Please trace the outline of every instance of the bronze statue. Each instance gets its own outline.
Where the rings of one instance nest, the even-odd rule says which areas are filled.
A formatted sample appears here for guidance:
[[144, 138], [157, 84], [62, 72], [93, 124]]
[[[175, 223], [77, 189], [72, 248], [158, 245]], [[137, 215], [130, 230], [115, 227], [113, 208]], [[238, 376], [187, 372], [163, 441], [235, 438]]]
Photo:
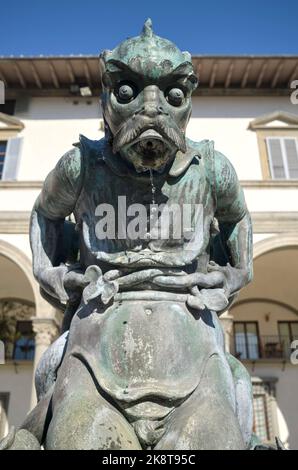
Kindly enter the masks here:
[[[155, 35], [152, 30], [151, 20], [147, 20], [140, 36], [126, 40], [112, 51], [105, 51], [100, 58], [102, 81], [102, 105], [106, 137], [96, 142], [81, 136], [79, 143], [62, 157], [46, 179], [41, 193], [33, 209], [30, 229], [34, 273], [43, 294], [51, 303], [65, 310], [62, 335], [45, 353], [36, 372], [38, 403], [17, 432], [12, 431], [1, 446], [7, 448], [84, 449], [247, 449], [252, 447], [252, 394], [250, 377], [239, 361], [225, 351], [223, 333], [218, 317], [229, 305], [237, 294], [252, 278], [252, 227], [244, 196], [233, 167], [227, 158], [215, 149], [212, 141], [193, 142], [184, 135], [191, 112], [191, 95], [197, 85], [190, 54], [181, 51], [172, 43]], [[190, 223], [179, 232], [181, 217]], [[74, 213], [75, 226], [64, 219]], [[137, 208], [142, 214], [136, 219]]]

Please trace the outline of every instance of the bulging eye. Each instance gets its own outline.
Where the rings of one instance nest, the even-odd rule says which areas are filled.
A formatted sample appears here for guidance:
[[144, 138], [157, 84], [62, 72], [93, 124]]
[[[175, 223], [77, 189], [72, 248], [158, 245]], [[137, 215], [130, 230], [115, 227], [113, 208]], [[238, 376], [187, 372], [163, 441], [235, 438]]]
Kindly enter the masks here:
[[133, 84], [125, 82], [121, 82], [116, 89], [116, 95], [119, 102], [123, 103], [127, 103], [133, 100], [137, 94], [136, 89]]
[[185, 96], [183, 90], [179, 88], [175, 87], [167, 90], [166, 95], [166, 97], [169, 103], [174, 106], [179, 106], [183, 103]]

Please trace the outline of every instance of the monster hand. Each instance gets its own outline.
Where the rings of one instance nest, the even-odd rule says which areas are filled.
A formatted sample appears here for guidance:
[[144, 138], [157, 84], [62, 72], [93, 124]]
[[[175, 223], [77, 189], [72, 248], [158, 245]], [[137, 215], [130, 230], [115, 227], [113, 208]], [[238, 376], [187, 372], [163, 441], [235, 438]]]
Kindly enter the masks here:
[[243, 287], [248, 283], [249, 279], [249, 275], [247, 270], [239, 268], [232, 267], [228, 262], [226, 266], [221, 266], [212, 261], [210, 261], [207, 268], [209, 273], [215, 274], [215, 273], [223, 275], [223, 287], [225, 294], [227, 298], [236, 294]]
[[82, 282], [85, 283], [85, 287], [83, 291], [83, 300], [85, 304], [94, 299], [100, 298], [101, 302], [106, 305], [114, 296], [118, 291], [118, 284], [116, 280], [120, 276], [120, 272], [117, 270], [112, 270], [105, 274], [104, 275], [99, 267], [95, 265], [92, 265], [87, 267], [86, 271], [82, 279]]
[[86, 284], [83, 279], [84, 274], [80, 269], [79, 265], [68, 266], [61, 264], [60, 266], [48, 267], [35, 274], [43, 290], [52, 297], [59, 300], [62, 304], [66, 304], [68, 301], [73, 302], [80, 297], [82, 291]]
[[161, 287], [180, 289], [188, 288], [191, 293], [188, 303], [192, 307], [201, 309], [205, 307], [218, 312], [224, 311], [235, 294], [248, 282], [249, 278], [247, 271], [243, 269], [232, 267], [229, 263], [225, 266], [221, 266], [211, 261], [207, 268], [208, 273], [197, 273], [172, 276], [156, 276], [153, 282]]
[[199, 305], [201, 302], [207, 309], [218, 312], [223, 312], [227, 307], [229, 303], [228, 297], [227, 293], [225, 289], [226, 279], [224, 273], [220, 271], [212, 271], [205, 273], [198, 273], [198, 279], [197, 285], [193, 286], [190, 290], [191, 294], [188, 299], [188, 305], [195, 308], [197, 307], [202, 308]]
[[79, 300], [82, 294], [84, 288], [91, 282], [87, 280], [84, 273], [79, 269], [74, 269], [66, 273], [63, 280], [63, 284], [69, 298], [69, 302], [75, 302]]
[[224, 287], [226, 283], [226, 278], [223, 272], [214, 270], [214, 271], [203, 273], [196, 272], [191, 274], [169, 275], [162, 275], [156, 276], [153, 280], [154, 283], [161, 287], [171, 288], [177, 290], [181, 289], [183, 290], [187, 289], [190, 293], [187, 302], [189, 306], [198, 309], [203, 309], [206, 307], [217, 312], [222, 311], [228, 306], [228, 299]]

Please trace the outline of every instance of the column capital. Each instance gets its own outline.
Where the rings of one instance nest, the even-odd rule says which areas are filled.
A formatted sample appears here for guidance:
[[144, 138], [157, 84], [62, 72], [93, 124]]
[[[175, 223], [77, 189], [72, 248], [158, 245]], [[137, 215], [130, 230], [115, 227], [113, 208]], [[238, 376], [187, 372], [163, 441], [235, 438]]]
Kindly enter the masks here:
[[52, 319], [47, 318], [43, 318], [34, 317], [32, 320], [33, 330], [35, 334], [35, 339], [36, 345], [42, 345], [47, 347], [55, 340], [59, 333], [59, 328], [56, 322]]

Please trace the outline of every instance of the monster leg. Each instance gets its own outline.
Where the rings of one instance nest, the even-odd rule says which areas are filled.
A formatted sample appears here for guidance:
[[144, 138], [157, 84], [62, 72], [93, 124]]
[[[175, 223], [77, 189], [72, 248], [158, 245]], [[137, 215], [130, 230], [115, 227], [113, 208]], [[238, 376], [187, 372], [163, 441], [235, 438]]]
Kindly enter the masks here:
[[224, 355], [214, 354], [208, 359], [202, 379], [198, 387], [188, 399], [178, 408], [170, 416], [166, 425], [166, 431], [154, 449], [200, 450], [215, 449], [213, 450], [244, 449], [245, 446], [237, 418], [236, 413], [234, 384], [230, 368], [226, 360]]
[[13, 426], [9, 433], [0, 443], [0, 450], [6, 449], [13, 450], [29, 449], [34, 450], [40, 449], [40, 444], [42, 444], [43, 440], [51, 414], [51, 399], [53, 391], [53, 386], [48, 392], [38, 403], [32, 411], [28, 415], [17, 431]]
[[236, 413], [246, 447], [248, 448], [252, 439], [253, 417], [253, 395], [251, 378], [248, 372], [241, 362], [229, 353], [225, 353], [230, 366], [233, 376], [236, 394]]
[[34, 435], [25, 429], [21, 429], [16, 432], [15, 428], [11, 427], [10, 431], [6, 437], [0, 441], [0, 451], [3, 450], [41, 450], [40, 444]]
[[80, 359], [70, 355], [64, 360], [58, 375], [53, 398], [53, 416], [49, 426], [45, 444], [45, 449], [80, 449], [85, 450], [92, 449], [96, 450], [109, 449], [142, 449], [133, 429], [117, 408], [107, 401], [88, 368]]

